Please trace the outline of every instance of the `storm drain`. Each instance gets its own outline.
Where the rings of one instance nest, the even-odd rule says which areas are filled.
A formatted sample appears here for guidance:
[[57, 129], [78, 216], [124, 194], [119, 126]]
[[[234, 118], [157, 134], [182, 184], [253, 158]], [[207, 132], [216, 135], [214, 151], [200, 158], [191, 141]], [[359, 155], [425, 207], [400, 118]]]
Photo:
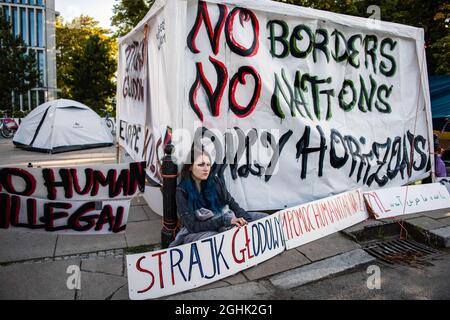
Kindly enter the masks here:
[[363, 248], [367, 253], [389, 265], [399, 264], [404, 265], [428, 266], [432, 264], [427, 261], [425, 261], [436, 257], [443, 254], [439, 251], [410, 239], [406, 240], [395, 239], [393, 240], [371, 244]]

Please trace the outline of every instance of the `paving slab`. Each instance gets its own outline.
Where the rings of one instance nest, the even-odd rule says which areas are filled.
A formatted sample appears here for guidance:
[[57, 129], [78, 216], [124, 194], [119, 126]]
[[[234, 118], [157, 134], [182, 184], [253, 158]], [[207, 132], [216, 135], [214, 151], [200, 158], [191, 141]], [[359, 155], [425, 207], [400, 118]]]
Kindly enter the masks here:
[[431, 234], [439, 238], [439, 241], [444, 247], [449, 248], [450, 246], [450, 226], [448, 226], [443, 228], [437, 229], [430, 231]]
[[130, 300], [129, 295], [128, 288], [128, 284], [127, 284], [122, 287], [115, 293], [114, 294], [111, 298], [111, 300]]
[[161, 232], [162, 226], [160, 222], [152, 220], [154, 221], [150, 221], [136, 222], [128, 223], [125, 235], [127, 244], [128, 247], [132, 247], [144, 245], [155, 245], [161, 243]]
[[145, 211], [143, 206], [139, 206], [135, 205], [137, 206], [131, 206], [127, 223], [132, 222], [146, 221], [149, 220], [149, 219]]
[[239, 273], [233, 276], [224, 279], [222, 280], [228, 283], [228, 284], [235, 285], [248, 282], [247, 278], [246, 278], [242, 272]]
[[309, 243], [305, 245], [295, 248], [300, 252], [307, 257], [310, 261], [316, 261], [324, 259], [330, 257], [349, 251], [360, 248], [360, 245], [348, 239], [340, 233], [336, 233]]
[[127, 285], [127, 278], [125, 277], [110, 275], [99, 273], [81, 272], [81, 289], [77, 291], [77, 300], [103, 300], [110, 299], [118, 290]]
[[96, 257], [88, 259], [83, 259], [81, 263], [81, 270], [83, 271], [103, 273], [108, 274], [120, 276], [124, 276], [124, 257]]
[[159, 215], [152, 210], [151, 209], [147, 204], [145, 207], [144, 205], [144, 209], [150, 221], [151, 220], [156, 220], [160, 221], [162, 220], [162, 216]]
[[6, 266], [0, 266], [0, 300], [20, 300], [73, 300], [75, 297], [75, 289], [72, 290], [68, 289], [67, 284], [69, 278], [73, 273], [67, 273], [68, 267], [73, 265], [80, 266], [80, 259], [71, 259], [69, 260], [53, 261], [37, 263], [19, 263]]
[[74, 254], [102, 251], [115, 249], [124, 248], [126, 247], [125, 234], [110, 234], [108, 235], [59, 235], [56, 248], [55, 255], [58, 256]]
[[280, 272], [288, 270], [310, 263], [310, 261], [304, 255], [299, 252], [295, 250], [289, 250], [266, 261], [258, 265], [244, 271], [243, 272], [247, 278], [251, 281], [259, 279], [276, 274]]
[[262, 300], [270, 298], [275, 294], [274, 290], [265, 285], [261, 282], [251, 282], [242, 284], [200, 291], [193, 291], [191, 292], [178, 294], [163, 298], [160, 300]]
[[361, 249], [357, 249], [344, 253], [334, 257], [312, 263], [305, 266], [281, 273], [269, 278], [270, 282], [276, 287], [286, 290], [294, 288], [315, 281], [331, 276], [356, 267], [376, 260], [375, 258], [371, 256]]
[[422, 212], [420, 213], [406, 214], [399, 216], [394, 217], [382, 220], [388, 222], [388, 221], [395, 222], [414, 219], [424, 217], [424, 213]]
[[143, 196], [136, 196], [132, 198], [131, 202], [131, 206], [141, 206], [146, 205], [146, 201], [141, 197]]
[[204, 286], [199, 287], [195, 289], [188, 291], [191, 292], [202, 291], [212, 289], [225, 287], [230, 285], [227, 282], [223, 281], [216, 281], [214, 282]]
[[437, 220], [439, 221], [439, 222], [444, 224], [448, 226], [450, 226], [450, 217], [446, 218]]
[[53, 256], [57, 239], [57, 234], [52, 234], [37, 232], [15, 231], [10, 229], [8, 230], [0, 230], [0, 263], [28, 260]]
[[450, 213], [449, 209], [444, 209], [446, 210], [439, 209], [441, 210], [436, 210], [428, 212], [424, 212], [423, 215], [424, 216], [434, 219], [437, 219], [450, 218]]
[[419, 217], [421, 218], [410, 219], [412, 220], [407, 220], [407, 223], [417, 228], [419, 228], [425, 230], [432, 230], [441, 228], [446, 226], [446, 225], [440, 222], [431, 218], [427, 217]]

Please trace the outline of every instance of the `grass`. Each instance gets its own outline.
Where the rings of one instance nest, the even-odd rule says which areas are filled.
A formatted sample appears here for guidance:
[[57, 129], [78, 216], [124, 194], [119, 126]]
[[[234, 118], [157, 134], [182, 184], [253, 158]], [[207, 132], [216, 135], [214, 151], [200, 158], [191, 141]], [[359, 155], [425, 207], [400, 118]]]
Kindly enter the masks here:
[[161, 249], [161, 246], [156, 244], [152, 245], [142, 245], [133, 247], [129, 247], [125, 249], [125, 254], [128, 255], [134, 254], [145, 253], [158, 250]]

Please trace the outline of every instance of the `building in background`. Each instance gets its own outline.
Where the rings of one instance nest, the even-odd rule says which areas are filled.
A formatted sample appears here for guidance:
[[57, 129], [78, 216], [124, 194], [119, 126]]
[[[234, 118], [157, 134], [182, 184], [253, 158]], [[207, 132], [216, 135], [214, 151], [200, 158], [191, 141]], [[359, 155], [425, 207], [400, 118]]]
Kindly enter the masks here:
[[13, 92], [12, 95], [12, 103], [14, 107], [24, 111], [33, 109], [37, 106], [43, 103], [57, 98], [56, 59], [56, 44], [55, 21], [57, 13], [55, 11], [55, 0], [0, 0], [1, 9], [12, 25], [12, 32], [17, 36], [21, 37], [28, 46], [28, 51], [34, 51], [36, 55], [38, 67], [41, 75], [38, 87], [31, 90], [27, 94], [23, 95]]

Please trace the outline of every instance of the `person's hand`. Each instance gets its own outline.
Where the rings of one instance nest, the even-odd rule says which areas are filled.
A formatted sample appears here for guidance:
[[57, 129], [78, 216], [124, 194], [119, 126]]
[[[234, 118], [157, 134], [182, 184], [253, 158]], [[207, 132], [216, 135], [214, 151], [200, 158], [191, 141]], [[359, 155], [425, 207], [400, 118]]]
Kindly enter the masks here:
[[231, 225], [234, 225], [238, 227], [244, 226], [248, 224], [246, 220], [243, 218], [232, 218], [231, 221]]

